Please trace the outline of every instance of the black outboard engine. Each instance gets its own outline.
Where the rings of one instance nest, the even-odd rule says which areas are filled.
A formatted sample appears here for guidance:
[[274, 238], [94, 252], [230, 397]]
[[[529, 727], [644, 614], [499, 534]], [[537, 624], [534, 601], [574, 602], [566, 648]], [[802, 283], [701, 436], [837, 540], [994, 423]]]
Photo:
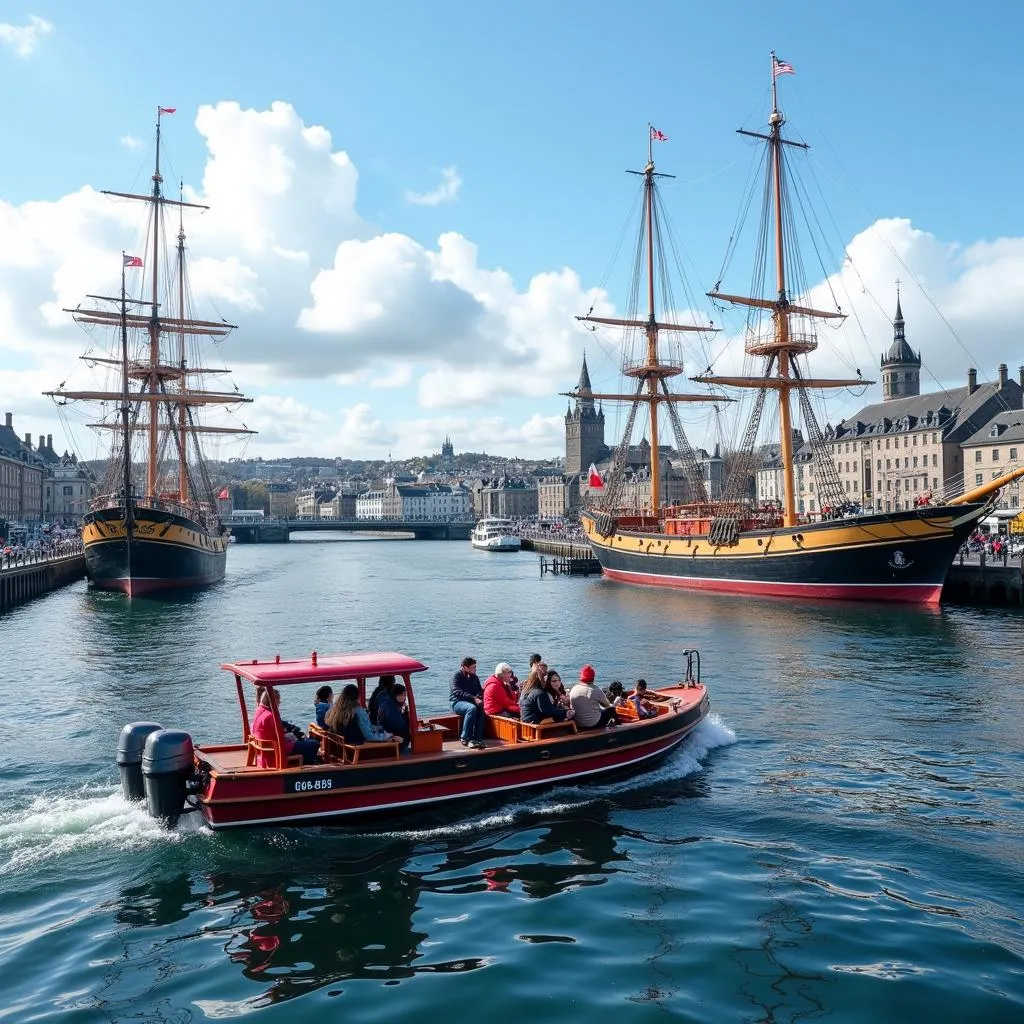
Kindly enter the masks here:
[[136, 722], [124, 726], [119, 737], [116, 760], [119, 768], [123, 795], [127, 801], [142, 801], [145, 797], [142, 769], [143, 752], [147, 737], [152, 733], [162, 729], [162, 725], [152, 722]]
[[194, 774], [194, 757], [193, 742], [189, 733], [179, 730], [162, 729], [152, 733], [146, 738], [142, 762], [142, 770], [148, 813], [173, 829], [185, 806], [188, 782]]

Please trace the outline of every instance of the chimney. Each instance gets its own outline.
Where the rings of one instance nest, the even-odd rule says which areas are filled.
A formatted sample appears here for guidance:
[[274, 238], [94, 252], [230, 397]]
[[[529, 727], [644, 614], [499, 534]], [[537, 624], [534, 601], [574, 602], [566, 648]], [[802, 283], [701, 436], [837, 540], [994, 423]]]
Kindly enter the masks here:
[[52, 435], [47, 434], [46, 439], [46, 448], [52, 452], [53, 448], [52, 441]]
[[1024, 391], [1024, 365], [1018, 367], [1019, 377], [1019, 382], [1020, 386]]
[[32, 449], [32, 437], [31, 433], [26, 433], [24, 442], [26, 447]]
[[968, 391], [969, 395], [974, 393], [977, 389], [977, 370], [971, 367], [968, 371]]
[[998, 369], [998, 374], [999, 388], [1002, 389], [1006, 387], [1008, 379], [1008, 368], [1006, 364], [999, 364]]
[[[12, 413], [8, 412], [5, 415], [5, 426], [8, 428], [12, 428]], [[1022, 374], [1024, 374], [1024, 367], [1022, 367]]]

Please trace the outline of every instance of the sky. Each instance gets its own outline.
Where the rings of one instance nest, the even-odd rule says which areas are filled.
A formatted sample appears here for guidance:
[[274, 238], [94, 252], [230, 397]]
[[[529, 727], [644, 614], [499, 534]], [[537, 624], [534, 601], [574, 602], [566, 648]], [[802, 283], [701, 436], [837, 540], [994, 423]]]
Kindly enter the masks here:
[[[748, 185], [754, 150], [734, 129], [762, 130], [770, 110], [769, 52], [773, 49], [797, 71], [779, 81], [788, 134], [810, 144], [801, 173], [822, 241], [802, 247], [810, 295], [850, 314], [841, 329], [823, 328], [814, 374], [879, 380], [879, 356], [890, 344], [898, 278], [909, 343], [923, 355], [922, 391], [962, 386], [972, 365], [983, 381], [1024, 364], [1024, 207], [1019, 198], [1024, 143], [1016, 126], [1023, 10], [1001, 4], [997, 25], [954, 4], [686, 3], [652, 0], [638, 8], [612, 2], [440, 0], [177, 3], [173, 8], [101, 0], [0, 3], [0, 123], [5, 135], [0, 172], [0, 411], [13, 411], [18, 433], [54, 434], [54, 446], [96, 457], [90, 411], [56, 407], [43, 390], [87, 383], [80, 354], [94, 341], [61, 310], [119, 286], [120, 252], [139, 244], [142, 209], [98, 192], [149, 190], [156, 106], [176, 107], [163, 125], [166, 188], [211, 209], [186, 220], [196, 314], [240, 325], [213, 353], [252, 401], [237, 416], [258, 435], [214, 452], [220, 456], [402, 458], [438, 451], [446, 435], [459, 450], [540, 459], [564, 454], [564, 411], [585, 351], [595, 390], [620, 391], [618, 338], [610, 330], [588, 331], [574, 319], [588, 311], [622, 315], [628, 301], [631, 242], [619, 243], [636, 199], [637, 181], [623, 173], [646, 163], [649, 122], [669, 137], [655, 152], [667, 212], [680, 245], [685, 281], [674, 282], [675, 312], [723, 328], [685, 354], [687, 374], [734, 372], [742, 358], [742, 320], [703, 297], [719, 279]], [[736, 426], [697, 404], [684, 407], [684, 429], [696, 445], [728, 439]], [[721, 287], [739, 293], [749, 284], [754, 241], [749, 218]], [[877, 383], [833, 394], [822, 414], [833, 423], [881, 396]], [[609, 443], [625, 414], [609, 408]]]

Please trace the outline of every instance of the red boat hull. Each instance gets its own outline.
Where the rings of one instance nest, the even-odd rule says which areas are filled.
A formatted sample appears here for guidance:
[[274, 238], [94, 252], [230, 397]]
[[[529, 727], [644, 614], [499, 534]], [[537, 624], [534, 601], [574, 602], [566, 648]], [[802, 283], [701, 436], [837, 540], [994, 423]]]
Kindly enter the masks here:
[[[354, 765], [328, 764], [281, 770], [252, 770], [228, 773], [207, 772], [197, 806], [211, 828], [320, 824], [333, 820], [352, 821], [385, 813], [395, 814], [434, 804], [571, 781], [649, 763], [673, 750], [706, 716], [710, 706], [704, 686], [678, 690], [684, 699], [679, 708], [650, 721], [626, 723], [618, 728], [589, 731], [541, 741], [494, 745], [474, 752], [454, 745], [439, 754]], [[202, 772], [204, 765], [203, 749], [197, 749], [197, 761]]]

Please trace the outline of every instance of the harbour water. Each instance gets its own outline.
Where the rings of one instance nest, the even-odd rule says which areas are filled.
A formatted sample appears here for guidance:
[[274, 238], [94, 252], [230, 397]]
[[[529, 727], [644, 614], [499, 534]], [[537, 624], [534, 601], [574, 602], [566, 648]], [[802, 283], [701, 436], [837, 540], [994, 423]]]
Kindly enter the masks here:
[[[540, 573], [535, 554], [491, 555], [462, 544], [306, 537], [283, 546], [233, 546], [227, 581], [204, 593], [174, 600], [134, 600], [73, 585], [0, 617], [0, 779], [0, 1021], [193, 1022], [259, 1012], [259, 1020], [427, 1021], [449, 1012], [459, 1019], [686, 1021], [1018, 1021], [1024, 1018], [1024, 773], [1020, 611], [799, 604], [672, 593]], [[569, 679], [588, 661], [603, 680], [674, 681], [689, 646], [698, 647], [715, 714], [669, 760], [645, 774], [459, 807], [364, 829], [302, 829], [212, 834], [193, 819], [167, 834], [119, 796], [114, 754], [121, 724], [146, 717], [206, 739], [231, 739], [238, 734], [237, 711], [222, 660], [374, 648], [403, 650], [432, 666], [416, 683], [422, 710], [442, 710], [458, 659], [472, 652], [484, 668], [507, 659], [523, 674], [530, 651], [539, 651]], [[308, 722], [309, 693], [285, 715]]]

